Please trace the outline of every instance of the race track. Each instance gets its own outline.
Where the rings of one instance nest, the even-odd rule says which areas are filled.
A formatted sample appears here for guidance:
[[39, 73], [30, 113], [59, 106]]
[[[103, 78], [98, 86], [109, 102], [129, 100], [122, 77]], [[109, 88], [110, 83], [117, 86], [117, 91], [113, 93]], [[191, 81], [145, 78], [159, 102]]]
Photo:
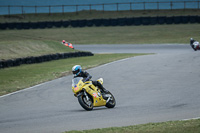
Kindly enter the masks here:
[[116, 107], [112, 109], [108, 109], [105, 107], [94, 108], [94, 111], [85, 111], [79, 104], [77, 100], [73, 95], [71, 88], [71, 83], [72, 75], [41, 84], [10, 95], [0, 97], [0, 133], [58, 133], [71, 130], [81, 130], [94, 128], [98, 128], [122, 126], [132, 125], [153, 122], [158, 122], [187, 119], [200, 117], [200, 51], [193, 51], [189, 45], [182, 45], [176, 44], [172, 45], [168, 44], [162, 45], [79, 45], [74, 48], [91, 51], [95, 53], [157, 53], [153, 55], [140, 56], [122, 60], [103, 65], [95, 68], [89, 69], [88, 72], [92, 75], [94, 80], [100, 77], [104, 77], [104, 86], [114, 94], [117, 102]]

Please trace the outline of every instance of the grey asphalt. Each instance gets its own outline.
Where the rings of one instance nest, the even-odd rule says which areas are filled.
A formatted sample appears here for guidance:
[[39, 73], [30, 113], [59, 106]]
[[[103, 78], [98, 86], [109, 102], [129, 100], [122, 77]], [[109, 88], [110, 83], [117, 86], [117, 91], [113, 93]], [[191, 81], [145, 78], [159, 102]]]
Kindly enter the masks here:
[[0, 133], [58, 133], [71, 130], [82, 130], [86, 129], [125, 126], [153, 122], [161, 122], [166, 121], [187, 119], [200, 117], [200, 51], [193, 51], [189, 45], [175, 44], [165, 44], [163, 45], [86, 45], [82, 46], [78, 45], [74, 48], [91, 51], [95, 53], [155, 53], [157, 54], [134, 57], [114, 62], [87, 70], [93, 77], [93, 81], [103, 76], [104, 80], [104, 86], [114, 94], [117, 102], [116, 107], [112, 109], [108, 109], [105, 107], [94, 108], [94, 111], [85, 111], [79, 104], [76, 97], [74, 97], [71, 88], [71, 83], [72, 75], [71, 75], [38, 85], [10, 95], [0, 97]]

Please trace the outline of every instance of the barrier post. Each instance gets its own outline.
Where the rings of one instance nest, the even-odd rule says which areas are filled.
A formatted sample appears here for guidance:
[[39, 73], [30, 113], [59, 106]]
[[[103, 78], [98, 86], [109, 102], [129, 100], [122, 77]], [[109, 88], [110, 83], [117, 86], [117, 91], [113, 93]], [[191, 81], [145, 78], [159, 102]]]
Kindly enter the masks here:
[[118, 4], [120, 3], [116, 3], [117, 7], [117, 13], [118, 11]]
[[22, 12], [22, 16], [23, 14], [24, 10], [23, 12], [23, 6], [21, 6]]
[[8, 7], [8, 14], [10, 17], [10, 4]]
[[89, 6], [90, 13], [91, 15], [91, 3]]
[[51, 13], [51, 6], [49, 4], [49, 16]]
[[76, 14], [78, 14], [78, 5], [76, 5]]
[[172, 11], [173, 2], [172, 4], [172, 0], [170, 3], [171, 9]]
[[35, 6], [35, 16], [37, 13], [37, 6]]
[[132, 11], [132, 3], [130, 1], [130, 11]]
[[143, 3], [144, 5], [144, 11], [145, 9], [145, 2]]
[[157, 10], [159, 10], [159, 2], [157, 2]]
[[184, 11], [186, 8], [186, 1], [184, 1]]
[[64, 14], [64, 5], [62, 5], [62, 14]]

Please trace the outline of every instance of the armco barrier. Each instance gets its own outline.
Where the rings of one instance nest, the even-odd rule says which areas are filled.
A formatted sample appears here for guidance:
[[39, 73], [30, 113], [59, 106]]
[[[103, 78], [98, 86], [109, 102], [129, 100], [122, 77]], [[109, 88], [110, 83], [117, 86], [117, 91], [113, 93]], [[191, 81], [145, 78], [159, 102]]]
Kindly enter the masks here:
[[127, 25], [126, 20], [128, 18], [118, 18], [120, 19], [116, 19], [118, 20], [118, 24], [119, 26], [123, 26]]
[[31, 27], [31, 23], [29, 22], [25, 23], [23, 23], [23, 29], [30, 29]]
[[10, 29], [14, 29], [16, 27], [15, 23], [7, 23], [7, 28]]
[[96, 27], [101, 26], [102, 26], [102, 19], [93, 19], [94, 26], [98, 26]]
[[36, 29], [39, 28], [39, 23], [37, 22], [31, 22], [30, 25], [31, 30], [32, 29]]
[[52, 28], [54, 26], [53, 22], [46, 22], [47, 28]]
[[1, 23], [0, 25], [0, 29], [4, 30], [7, 29], [8, 25], [7, 27], [7, 23]]
[[171, 25], [174, 21], [175, 24], [177, 24], [183, 23], [183, 20], [181, 16], [177, 16], [173, 17], [173, 19], [171, 23], [170, 23]]
[[15, 25], [16, 29], [21, 30], [19, 29], [23, 29], [23, 23], [16, 23], [16, 27]]
[[189, 16], [189, 22], [192, 23], [196, 23], [198, 18], [196, 17], [198, 16]]
[[0, 23], [0, 29], [4, 30], [7, 29], [31, 29], [29, 28], [35, 29], [39, 28], [40, 29], [56, 27], [66, 27], [70, 26], [75, 27], [86, 27], [97, 26], [116, 26], [139, 25], [147, 25], [166, 24], [177, 24], [196, 23], [200, 23], [200, 16], [173, 16], [169, 17], [163, 16], [159, 16], [157, 17], [142, 17], [126, 18], [122, 18], [102, 19], [98, 19], [84, 20], [86, 19], [80, 20], [75, 20], [63, 21], [59, 21], [39, 22], [24, 22], [18, 23]]
[[151, 25], [155, 25], [158, 24], [158, 18], [156, 17], [150, 17], [150, 23]]
[[86, 23], [87, 21], [86, 26], [91, 27], [95, 24], [94, 23], [93, 20], [87, 20]]
[[[171, 24], [175, 23], [175, 21], [174, 17], [169, 17], [165, 18], [166, 25], [167, 24]], [[179, 23], [180, 23], [180, 22], [179, 21]]]
[[111, 26], [117, 26], [118, 24], [118, 19], [111, 19], [110, 22], [111, 20], [110, 25]]
[[[43, 29], [47, 27], [47, 23], [45, 22], [38, 22], [38, 24], [37, 24], [39, 28], [39, 29]], [[36, 23], [37, 23], [37, 22], [36, 21]]]
[[189, 17], [187, 16], [182, 16], [181, 18], [182, 20], [183, 25], [184, 24], [189, 23]]
[[22, 64], [29, 64], [38, 63], [45, 62], [53, 60], [63, 59], [75, 57], [89, 56], [93, 56], [93, 53], [89, 52], [76, 52], [74, 53], [59, 53], [47, 55], [45, 55], [34, 57], [19, 58], [15, 59], [4, 60], [0, 60], [0, 69], [3, 68], [18, 66]]
[[68, 21], [63, 21], [62, 24], [63, 27], [68, 27], [70, 24], [70, 22]]
[[58, 28], [61, 27], [62, 27], [62, 21], [57, 21], [59, 22], [53, 22], [54, 26]]
[[142, 17], [141, 22], [143, 25], [150, 25], [151, 21], [150, 17]]
[[113, 19], [102, 19], [102, 25], [105, 26], [110, 26], [111, 25], [110, 21]]
[[162, 16], [164, 17], [158, 17], [158, 24], [165, 24], [167, 19], [165, 18], [167, 17]]
[[72, 20], [70, 24], [71, 24], [72, 27], [79, 27], [79, 20]]
[[85, 27], [87, 23], [87, 20], [80, 20], [79, 23], [79, 27]]
[[134, 18], [133, 23], [134, 21], [134, 25], [141, 25], [142, 21], [140, 20], [143, 18], [139, 17], [138, 18]]
[[132, 18], [127, 18], [126, 21], [127, 25], [129, 26], [134, 24], [134, 19]]

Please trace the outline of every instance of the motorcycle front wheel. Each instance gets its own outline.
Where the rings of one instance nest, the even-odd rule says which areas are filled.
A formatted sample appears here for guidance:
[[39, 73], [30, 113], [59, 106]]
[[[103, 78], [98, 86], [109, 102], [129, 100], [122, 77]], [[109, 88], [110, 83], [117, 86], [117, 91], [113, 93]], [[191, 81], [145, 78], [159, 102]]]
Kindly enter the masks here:
[[[106, 103], [106, 107], [109, 108], [114, 108], [116, 104], [116, 101], [114, 97], [111, 92], [106, 93], [111, 95], [111, 96], [110, 100]], [[107, 100], [107, 99], [106, 98], [106, 100]]]
[[80, 95], [79, 97], [78, 95], [78, 100], [80, 104], [85, 110], [90, 111], [93, 109], [93, 103], [90, 97], [89, 97], [88, 101], [85, 95]]

